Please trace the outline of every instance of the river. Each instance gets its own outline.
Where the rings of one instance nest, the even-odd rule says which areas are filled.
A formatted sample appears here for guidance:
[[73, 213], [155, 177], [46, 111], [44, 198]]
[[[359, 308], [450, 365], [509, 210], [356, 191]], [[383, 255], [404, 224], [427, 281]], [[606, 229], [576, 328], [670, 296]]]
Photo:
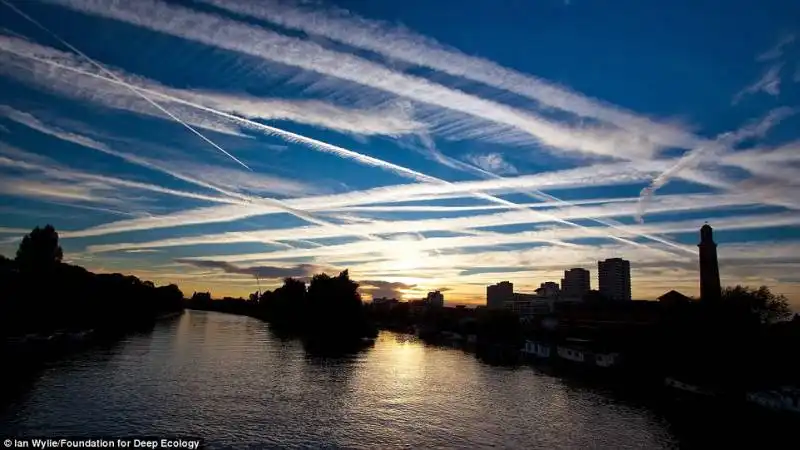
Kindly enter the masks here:
[[113, 345], [98, 347], [47, 364], [22, 385], [0, 411], [0, 436], [197, 436], [205, 439], [206, 448], [279, 447], [314, 448], [664, 448], [683, 446], [698, 433], [643, 402], [633, 401], [614, 393], [548, 374], [529, 366], [507, 368], [488, 365], [460, 350], [426, 345], [405, 335], [382, 332], [373, 347], [347, 357], [311, 356], [297, 340], [281, 339], [273, 335], [265, 323], [249, 317], [188, 310], [181, 317], [161, 322], [150, 332], [130, 336]]

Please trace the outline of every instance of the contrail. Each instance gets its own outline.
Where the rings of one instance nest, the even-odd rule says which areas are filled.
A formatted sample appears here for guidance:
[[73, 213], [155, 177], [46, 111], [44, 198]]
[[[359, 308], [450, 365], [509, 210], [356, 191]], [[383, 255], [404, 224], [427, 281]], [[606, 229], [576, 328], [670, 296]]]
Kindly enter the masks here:
[[[194, 133], [208, 143], [247, 169], [252, 171], [252, 169], [205, 136], [145, 95], [135, 86], [124, 81], [118, 76], [63, 39], [55, 33], [5, 0], [0, 0], [5, 5], [30, 22], [53, 37], [105, 73], [113, 78], [109, 79], [98, 75], [98, 77], [123, 86], [129, 89]], [[278, 199], [259, 198], [258, 200], [274, 205], [295, 216], [312, 223], [322, 226], [341, 228], [339, 225], [318, 219], [307, 213], [293, 208]], [[202, 183], [203, 186], [211, 188], [227, 195], [250, 201], [254, 198], [228, 191], [206, 183]], [[370, 240], [381, 240], [369, 234], [358, 234]], [[166, 172], [156, 166], [148, 165], [148, 167], [156, 168], [173, 176], [177, 176], [172, 172]], [[177, 177], [186, 181], [188, 177]], [[33, 58], [42, 61], [47, 61], [39, 58]], [[118, 156], [117, 152], [110, 152]]]
[[639, 206], [636, 217], [637, 222], [642, 223], [645, 212], [656, 191], [665, 185], [675, 176], [683, 170], [697, 165], [710, 156], [719, 156], [746, 139], [763, 135], [777, 123], [796, 112], [794, 108], [782, 107], [771, 111], [758, 122], [752, 122], [737, 131], [722, 133], [713, 141], [697, 147], [687, 152], [672, 166], [659, 175], [645, 188], [640, 192]]
[[[461, 171], [477, 173], [482, 176], [497, 179], [502, 179], [503, 177], [473, 165], [462, 162], [441, 153], [435, 146], [431, 138], [425, 135], [419, 135], [421, 141], [439, 163]], [[686, 248], [678, 244], [660, 237], [648, 234], [635, 233], [617, 221], [592, 217], [585, 217], [588, 219], [611, 228], [630, 234], [635, 234], [666, 245], [688, 253], [694, 253], [694, 251]], [[524, 190], [517, 189], [518, 192], [531, 198], [547, 202], [552, 202], [560, 206], [577, 206], [573, 204], [560, 199], [537, 189], [528, 188]], [[647, 247], [646, 245], [616, 236], [608, 233], [607, 237], [625, 243], [637, 246]], [[591, 230], [591, 228], [582, 226], [571, 221], [560, 219], [559, 222], [566, 225], [587, 230]]]
[[358, 55], [331, 49], [311, 41], [279, 33], [269, 29], [181, 6], [156, 0], [121, 1], [117, 0], [46, 0], [52, 3], [86, 14], [114, 20], [183, 39], [327, 76], [375, 89], [388, 94], [413, 100], [437, 108], [442, 108], [448, 123], [456, 119], [450, 113], [457, 111], [459, 119], [491, 126], [495, 130], [498, 125], [529, 135], [535, 143], [544, 144], [547, 148], [619, 158], [626, 155], [628, 160], [650, 159], [657, 151], [656, 146], [644, 136], [619, 129], [585, 124], [578, 127], [556, 122], [546, 117], [449, 87], [420, 76], [397, 71]]
[[6, 0], [0, 0], [5, 5], [31, 23], [57, 40], [64, 45], [84, 58], [90, 63], [108, 75], [158, 109], [170, 117], [209, 144], [248, 170], [253, 171], [250, 167], [196, 130], [196, 129], [142, 93], [134, 86], [124, 81], [111, 71], [106, 69], [104, 66], [98, 63], [42, 24], [20, 10], [11, 4]]
[[297, 30], [378, 54], [466, 79], [532, 99], [548, 107], [554, 107], [569, 113], [610, 123], [637, 134], [646, 134], [661, 144], [668, 146], [693, 147], [700, 139], [685, 131], [653, 121], [646, 117], [638, 116], [615, 105], [610, 105], [532, 75], [526, 74], [507, 68], [487, 59], [465, 54], [455, 49], [443, 46], [432, 39], [400, 26], [394, 26], [356, 16], [347, 10], [338, 15], [321, 11], [310, 11], [282, 1], [264, 1], [260, 2], [220, 0], [199, 0], [221, 9], [273, 23], [285, 28]]
[[[672, 241], [660, 237], [655, 235], [644, 233], [634, 231], [615, 220], [598, 218], [589, 216], [584, 218], [614, 229], [630, 234], [636, 234], [640, 236], [682, 251], [687, 253], [694, 254], [696, 252]], [[520, 190], [517, 192], [535, 199], [547, 202], [552, 202], [561, 206], [576, 206], [574, 203], [565, 201], [556, 197], [539, 190], [529, 188], [528, 190]], [[473, 166], [475, 170], [492, 178], [503, 178], [495, 174]], [[580, 227], [580, 225], [568, 222], [574, 226]]]
[[[249, 127], [283, 139], [290, 142], [301, 144], [318, 151], [329, 153], [367, 165], [387, 170], [414, 180], [427, 183], [443, 185], [453, 185], [453, 183], [423, 173], [412, 169], [312, 138], [271, 126], [183, 99], [159, 92], [144, 88], [137, 88], [151, 95], [167, 100], [188, 106], [235, 121]], [[534, 214], [565, 225], [581, 228], [591, 235], [610, 238], [637, 247], [647, 247], [643, 244], [608, 233], [605, 233], [567, 221], [543, 212], [530, 211]], [[33, 55], [16, 53], [20, 56], [63, 69], [99, 79], [110, 83], [126, 85], [117, 79], [111, 79], [104, 76]], [[512, 202], [479, 191], [470, 191], [471, 196], [516, 209], [529, 209]], [[281, 208], [289, 206], [281, 204]]]

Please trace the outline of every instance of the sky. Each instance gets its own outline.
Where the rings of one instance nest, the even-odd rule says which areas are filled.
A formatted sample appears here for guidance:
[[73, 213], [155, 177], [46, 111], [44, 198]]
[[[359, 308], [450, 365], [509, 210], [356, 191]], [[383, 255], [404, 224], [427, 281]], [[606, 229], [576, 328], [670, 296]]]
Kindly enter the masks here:
[[488, 284], [508, 280], [527, 293], [546, 281], [559, 281], [565, 268], [587, 267], [597, 289], [597, 261], [618, 256], [631, 261], [633, 298], [654, 299], [672, 288], [697, 297], [699, 228], [707, 221], [715, 230], [723, 285], [767, 285], [800, 309], [800, 3], [791, 1], [663, 2], [576, 0], [408, 0], [401, 2], [257, 0], [0, 0], [0, 253], [12, 257], [22, 235], [37, 225], [53, 224], [59, 233], [66, 261], [99, 272], [126, 272], [160, 284], [177, 283], [188, 296], [195, 290], [235, 296], [278, 286], [282, 278], [349, 269], [365, 298], [386, 296], [412, 300], [441, 289], [448, 304], [482, 304]]

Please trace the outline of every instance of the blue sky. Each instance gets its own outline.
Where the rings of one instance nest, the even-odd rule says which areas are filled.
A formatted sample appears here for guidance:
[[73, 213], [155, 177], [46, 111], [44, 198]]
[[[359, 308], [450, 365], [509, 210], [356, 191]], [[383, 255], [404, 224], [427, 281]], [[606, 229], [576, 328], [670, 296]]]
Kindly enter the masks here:
[[768, 285], [800, 306], [800, 188], [800, 27], [800, 6], [795, 2], [672, 2], [663, 5], [634, 1], [492, 1], [316, 2], [225, 0], [167, 1], [62, 0], [0, 3], [0, 252], [11, 256], [23, 232], [49, 222], [59, 230], [67, 260], [94, 270], [132, 273], [159, 283], [178, 282], [185, 291], [210, 290], [217, 295], [245, 295], [258, 287], [275, 286], [281, 278], [349, 268], [365, 295], [415, 297], [442, 287], [449, 303], [483, 303], [486, 284], [508, 279], [521, 291], [530, 291], [571, 267], [587, 267], [596, 277], [596, 260], [614, 257], [631, 259], [634, 298], [652, 299], [672, 288], [697, 296], [696, 246], [699, 227], [707, 220], [716, 230], [723, 284]]

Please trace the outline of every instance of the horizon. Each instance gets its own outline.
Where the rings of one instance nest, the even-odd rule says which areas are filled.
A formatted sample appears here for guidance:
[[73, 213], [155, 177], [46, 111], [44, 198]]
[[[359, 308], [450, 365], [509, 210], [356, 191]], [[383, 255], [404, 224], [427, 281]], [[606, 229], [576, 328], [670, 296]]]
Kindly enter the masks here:
[[580, 0], [509, 4], [502, 8], [484, 1], [396, 4], [229, 0], [159, 1], [50, 0], [0, 3], [0, 116], [0, 254], [12, 257], [23, 234], [48, 223], [56, 226], [66, 262], [97, 272], [119, 272], [219, 298], [275, 288], [285, 278], [349, 270], [364, 296], [414, 300], [439, 289], [448, 306], [485, 304], [486, 285], [509, 280], [519, 292], [530, 292], [546, 281], [560, 282], [566, 268], [589, 269], [592, 289], [597, 289], [597, 261], [618, 257], [630, 260], [633, 299], [654, 299], [670, 290], [699, 297], [698, 232], [705, 222], [714, 227], [722, 285], [766, 285], [800, 311], [800, 191], [797, 176], [800, 166], [800, 6], [774, 0], [754, 8], [737, 1], [720, 10], [709, 3], [677, 2], [662, 10], [632, 1], [609, 5]]

